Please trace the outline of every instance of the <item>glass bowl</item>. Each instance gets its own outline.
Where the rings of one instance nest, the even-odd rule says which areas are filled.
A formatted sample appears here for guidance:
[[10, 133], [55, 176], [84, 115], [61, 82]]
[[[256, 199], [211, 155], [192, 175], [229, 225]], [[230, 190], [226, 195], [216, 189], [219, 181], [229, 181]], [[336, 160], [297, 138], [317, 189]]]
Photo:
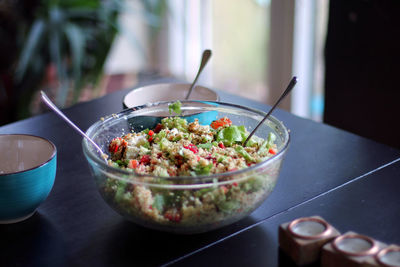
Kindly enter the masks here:
[[[276, 136], [277, 153], [266, 160], [244, 169], [206, 176], [174, 177], [163, 177], [148, 175], [141, 175], [108, 165], [101, 157], [95, 148], [84, 138], [83, 142], [83, 151], [95, 180], [99, 191], [106, 203], [125, 218], [145, 227], [175, 233], [189, 234], [205, 232], [231, 224], [245, 217], [262, 204], [272, 191], [277, 181], [281, 166], [289, 144], [289, 133], [283, 123], [271, 115], [256, 132], [256, 136], [266, 139], [269, 133], [273, 132]], [[147, 128], [152, 130], [168, 113], [168, 106], [173, 102], [161, 102], [135, 107], [103, 118], [91, 126], [85, 133], [106, 151], [111, 140], [134, 131], [140, 131]], [[213, 120], [224, 117], [229, 117], [234, 125], [244, 125], [249, 133], [267, 113], [242, 106], [218, 102], [182, 101], [180, 117], [186, 118], [189, 122], [199, 118], [200, 124], [209, 125]], [[162, 208], [158, 208], [161, 194], [166, 197], [162, 199]]]

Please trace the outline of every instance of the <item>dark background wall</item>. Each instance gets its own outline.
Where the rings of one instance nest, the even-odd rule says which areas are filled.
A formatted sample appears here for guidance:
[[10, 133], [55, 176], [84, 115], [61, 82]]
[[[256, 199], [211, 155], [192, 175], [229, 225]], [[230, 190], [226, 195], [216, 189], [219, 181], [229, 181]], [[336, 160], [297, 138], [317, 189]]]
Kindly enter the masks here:
[[325, 110], [324, 117], [324, 122], [385, 144], [400, 148], [400, 0], [330, 0], [330, 6], [326, 50]]

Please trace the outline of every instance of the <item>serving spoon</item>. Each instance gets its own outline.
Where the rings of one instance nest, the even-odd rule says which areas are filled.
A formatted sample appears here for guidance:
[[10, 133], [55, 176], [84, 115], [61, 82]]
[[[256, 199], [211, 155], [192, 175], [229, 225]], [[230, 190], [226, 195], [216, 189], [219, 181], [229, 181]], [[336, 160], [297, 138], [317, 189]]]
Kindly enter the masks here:
[[75, 130], [81, 135], [89, 141], [97, 150], [100, 154], [101, 158], [102, 158], [107, 162], [108, 155], [104, 153], [102, 149], [88, 136], [77, 126], [59, 109], [55, 105], [42, 90], [41, 93], [41, 98], [46, 105], [50, 108], [60, 117], [65, 121]]
[[247, 143], [261, 125], [271, 114], [274, 110], [279, 104], [289, 93], [294, 87], [298, 81], [296, 76], [294, 76], [291, 80], [287, 87], [275, 104], [273, 106], [266, 115], [253, 130], [246, 139], [244, 143], [243, 142], [243, 146], [246, 146]]
[[201, 63], [196, 76], [190, 87], [190, 88], [185, 98], [185, 100], [188, 100], [197, 81], [202, 71], [209, 60], [212, 54], [211, 50], [207, 49], [206, 51], [205, 49], [202, 55], [202, 58]]

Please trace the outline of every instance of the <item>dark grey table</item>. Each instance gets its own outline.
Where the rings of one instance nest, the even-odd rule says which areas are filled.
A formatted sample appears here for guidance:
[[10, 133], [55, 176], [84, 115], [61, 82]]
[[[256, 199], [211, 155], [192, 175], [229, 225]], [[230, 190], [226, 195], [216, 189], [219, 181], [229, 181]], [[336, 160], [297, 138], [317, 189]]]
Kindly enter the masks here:
[[[398, 223], [400, 219], [399, 172], [400, 151], [395, 149], [332, 127], [295, 116], [282, 110], [278, 110], [273, 113], [291, 130], [291, 143], [276, 188], [267, 200], [248, 217], [232, 225], [208, 233], [193, 235], [175, 235], [146, 229], [125, 220], [106, 205], [98, 193], [81, 149], [81, 138], [52, 112], [0, 127], [0, 133], [23, 133], [43, 136], [54, 142], [58, 150], [58, 161], [56, 182], [50, 196], [38, 209], [34, 216], [23, 222], [10, 225], [0, 225], [0, 266], [133, 266], [186, 265], [210, 266], [214, 265], [231, 266], [276, 266], [280, 264], [278, 251], [277, 230], [279, 224], [300, 217], [320, 214], [341, 231], [351, 230], [372, 236], [384, 242], [400, 243], [400, 228]], [[81, 128], [86, 129], [101, 117], [121, 110], [123, 96], [130, 90], [123, 90], [89, 102], [78, 104], [63, 111]], [[269, 106], [217, 90], [223, 102], [235, 103], [267, 111]]]

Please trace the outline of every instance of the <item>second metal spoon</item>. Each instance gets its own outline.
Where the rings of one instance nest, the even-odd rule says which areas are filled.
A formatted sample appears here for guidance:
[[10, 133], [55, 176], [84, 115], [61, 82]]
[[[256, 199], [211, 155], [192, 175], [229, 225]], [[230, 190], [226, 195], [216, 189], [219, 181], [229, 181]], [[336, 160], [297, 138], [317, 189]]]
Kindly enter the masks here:
[[291, 80], [289, 84], [285, 90], [277, 101], [269, 111], [266, 115], [253, 130], [246, 139], [244, 143], [243, 142], [243, 146], [246, 146], [247, 143], [257, 130], [260, 126], [271, 114], [281, 101], [286, 97], [289, 92], [293, 89], [297, 82], [297, 78], [295, 75]]
[[55, 105], [47, 96], [42, 90], [41, 92], [41, 97], [45, 104], [50, 108], [59, 116], [65, 121], [74, 129], [91, 143], [98, 151], [103, 159], [106, 161], [107, 156], [97, 144], [88, 136], [78, 127], [59, 109], [55, 106]]
[[193, 82], [192, 83], [187, 95], [186, 94], [185, 100], [188, 100], [193, 89], [194, 88], [197, 81], [203, 69], [207, 63], [210, 58], [212, 54], [211, 50], [205, 50], [202, 55], [202, 58], [200, 66], [196, 76]]

